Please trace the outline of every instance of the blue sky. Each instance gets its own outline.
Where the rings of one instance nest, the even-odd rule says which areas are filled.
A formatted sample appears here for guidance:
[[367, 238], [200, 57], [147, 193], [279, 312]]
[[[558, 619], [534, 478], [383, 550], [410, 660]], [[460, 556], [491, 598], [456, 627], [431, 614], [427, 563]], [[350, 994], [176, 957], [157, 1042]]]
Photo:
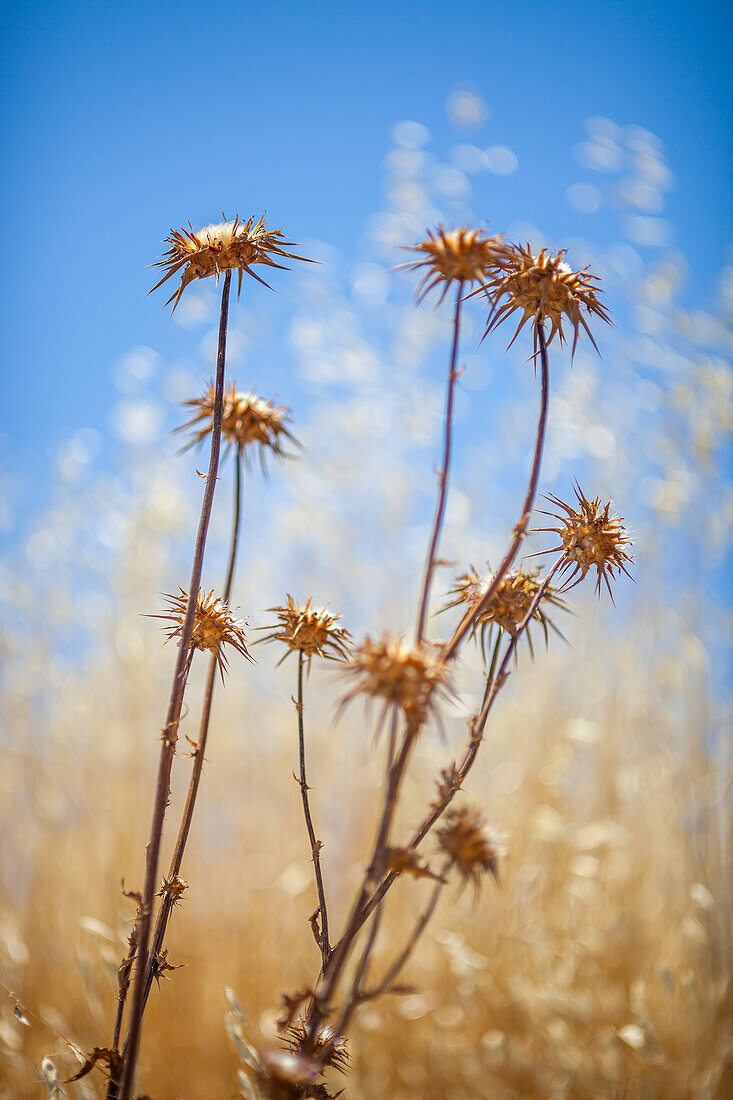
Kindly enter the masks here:
[[568, 208], [567, 185], [581, 176], [574, 156], [587, 118], [598, 115], [646, 128], [660, 137], [676, 181], [664, 212], [691, 266], [686, 298], [691, 306], [708, 306], [731, 241], [731, 19], [727, 3], [633, 2], [500, 3], [438, 0], [380, 3], [323, 2], [31, 3], [3, 4], [2, 156], [5, 250], [0, 297], [2, 344], [0, 462], [40, 483], [60, 440], [80, 427], [106, 428], [114, 395], [113, 366], [132, 346], [150, 345], [166, 356], [185, 355], [188, 335], [160, 309], [160, 297], [143, 298], [153, 279], [148, 269], [170, 227], [267, 210], [270, 221], [295, 239], [331, 242], [349, 261], [358, 255], [365, 221], [380, 205], [381, 166], [394, 122], [411, 118], [427, 125], [436, 143], [455, 141], [444, 108], [455, 87], [477, 86], [490, 109], [481, 141], [512, 148], [522, 170], [486, 197], [485, 218], [495, 230], [522, 217], [554, 236], [586, 234], [589, 215]]

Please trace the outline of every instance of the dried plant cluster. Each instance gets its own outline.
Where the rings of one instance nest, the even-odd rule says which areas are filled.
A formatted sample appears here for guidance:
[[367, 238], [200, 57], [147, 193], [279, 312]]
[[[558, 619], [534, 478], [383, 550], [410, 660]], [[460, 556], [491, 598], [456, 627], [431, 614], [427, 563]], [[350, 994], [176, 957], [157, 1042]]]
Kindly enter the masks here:
[[[489, 715], [517, 659], [519, 641], [538, 625], [547, 642], [554, 612], [569, 610], [563, 594], [595, 568], [599, 595], [602, 580], [608, 591], [631, 562], [629, 535], [599, 498], [588, 500], [576, 486], [577, 506], [551, 496], [559, 526], [546, 529], [559, 537], [551, 567], [543, 574], [523, 560], [539, 484], [550, 394], [549, 346], [556, 335], [564, 342], [563, 318], [574, 328], [573, 353], [582, 329], [595, 345], [589, 322], [611, 322], [592, 273], [567, 268], [562, 249], [553, 257], [471, 227], [437, 228], [412, 248], [420, 258], [404, 266], [419, 273], [418, 300], [437, 289], [440, 301], [454, 290], [452, 344], [448, 367], [443, 459], [413, 639], [385, 634], [355, 642], [336, 613], [286, 596], [260, 640], [282, 646], [281, 662], [292, 653], [298, 665], [294, 695], [300, 791], [316, 904], [303, 911], [319, 955], [309, 985], [284, 995], [279, 1042], [262, 1044], [252, 1035], [234, 995], [230, 996], [227, 1029], [241, 1061], [239, 1089], [248, 1100], [296, 1100], [336, 1096], [355, 1056], [349, 1038], [364, 1011], [390, 993], [405, 993], [401, 979], [450, 884], [474, 887], [477, 904], [490, 911], [500, 904], [496, 893], [478, 893], [482, 882], [501, 883], [504, 846], [478, 807], [462, 795], [454, 807], [481, 747]], [[118, 972], [116, 1015], [111, 1044], [87, 1055], [83, 1071], [105, 1072], [107, 1100], [130, 1100], [140, 1089], [138, 1059], [144, 1017], [153, 985], [177, 969], [169, 960], [168, 934], [172, 913], [189, 885], [180, 875], [198, 792], [217, 673], [251, 677], [254, 673], [241, 620], [229, 608], [241, 526], [241, 465], [252, 449], [285, 458], [284, 441], [293, 441], [288, 410], [226, 384], [226, 342], [231, 271], [260, 280], [253, 265], [282, 268], [281, 259], [299, 259], [281, 233], [252, 218], [171, 233], [159, 285], [180, 271], [180, 285], [169, 300], [175, 309], [186, 287], [195, 279], [224, 275], [216, 379], [204, 396], [188, 401], [195, 415], [182, 427], [191, 432], [190, 447], [209, 441], [211, 453], [189, 586], [167, 599], [166, 631], [179, 644], [170, 701], [163, 729], [143, 888], [128, 893], [137, 910]], [[461, 616], [446, 640], [431, 639], [429, 611], [447, 497], [463, 303], [467, 295], [483, 298], [486, 336], [517, 312], [521, 316], [512, 343], [529, 323], [541, 369], [538, 421], [528, 488], [499, 568], [482, 577], [470, 566], [445, 594], [443, 611], [458, 607]], [[373, 744], [385, 757], [384, 782], [374, 811], [373, 842], [342, 924], [336, 930], [330, 905], [332, 865], [325, 861], [308, 791], [305, 678], [314, 665], [338, 663], [343, 688], [339, 719], [345, 723], [357, 696], [368, 702], [377, 732], [386, 727], [389, 734]], [[449, 761], [422, 796], [418, 829], [408, 838], [397, 834], [408, 774], [417, 772], [420, 736], [452, 694], [456, 659], [466, 638], [479, 638], [486, 658], [462, 757]], [[171, 771], [184, 704], [190, 710], [189, 673], [197, 651], [210, 656], [189, 786], [168, 873], [161, 878], [160, 863], [164, 821], [168, 810]], [[200, 591], [201, 572], [222, 441], [234, 452], [235, 490], [229, 562], [220, 597]], [[380, 950], [392, 887], [412, 879], [417, 902], [390, 942], [391, 961]], [[252, 784], [280, 783], [280, 778], [257, 775]], [[334, 807], [349, 794], [339, 789], [334, 796]], [[233, 665], [234, 654], [248, 661]]]

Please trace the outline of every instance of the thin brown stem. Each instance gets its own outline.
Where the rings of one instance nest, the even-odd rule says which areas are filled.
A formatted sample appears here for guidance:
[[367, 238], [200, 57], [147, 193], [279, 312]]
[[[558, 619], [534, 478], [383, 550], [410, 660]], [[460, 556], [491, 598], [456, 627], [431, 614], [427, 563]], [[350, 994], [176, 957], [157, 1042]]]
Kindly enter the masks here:
[[194, 554], [186, 611], [163, 735], [150, 835], [146, 856], [146, 868], [137, 952], [137, 960], [122, 1082], [120, 1093], [121, 1100], [130, 1100], [139, 1049], [145, 998], [149, 942], [165, 813], [170, 792], [170, 778], [184, 696], [187, 668], [190, 664], [190, 646], [201, 579], [205, 546], [219, 465], [224, 387], [226, 340], [231, 271], [227, 270], [224, 277], [220, 318], [214, 407], [212, 421], [210, 458]]
[[476, 619], [489, 604], [507, 572], [511, 568], [527, 532], [527, 527], [531, 514], [537, 489], [547, 422], [549, 402], [549, 369], [543, 321], [540, 317], [536, 319], [536, 330], [539, 340], [541, 363], [541, 391], [540, 412], [532, 466], [525, 500], [521, 518], [514, 530], [512, 541], [504, 558], [485, 593], [467, 612], [454, 634], [444, 648], [442, 656], [446, 661], [452, 658]]
[[234, 500], [233, 507], [232, 534], [230, 546], [230, 552], [223, 595], [223, 602], [229, 604], [230, 600], [238, 548], [239, 535], [241, 527], [241, 487], [242, 453], [238, 446], [235, 452]]
[[320, 914], [320, 939], [318, 943], [322, 957], [322, 968], [326, 969], [331, 953], [329, 938], [327, 904], [320, 860], [321, 843], [317, 840], [313, 824], [309, 801], [306, 767], [304, 720], [304, 693], [303, 689], [304, 669], [304, 655], [301, 649], [298, 654], [298, 690], [296, 706], [298, 717], [299, 755], [300, 773], [299, 782], [306, 826], [311, 847], [313, 865], [319, 905], [317, 910]]
[[453, 336], [448, 378], [445, 421], [444, 449], [442, 467], [438, 473], [439, 479], [439, 493], [431, 538], [426, 563], [415, 639], [420, 643], [423, 638], [429, 603], [431, 585], [436, 563], [436, 556], [446, 507], [448, 482], [451, 453], [453, 412], [455, 385], [458, 374], [456, 368], [460, 326], [460, 316], [463, 281], [458, 284], [453, 324]]
[[[508, 666], [519, 642], [546, 592], [555, 573], [564, 560], [562, 554], [542, 582], [524, 618], [509, 642], [497, 674], [493, 674], [501, 635], [497, 638], [492, 663], [485, 689], [481, 708], [470, 722], [471, 735], [460, 765], [456, 768], [453, 780], [447, 787], [438, 803], [434, 805], [412, 837], [407, 847], [412, 851], [416, 849], [438, 821], [462, 786], [474, 763], [480, 746], [488, 717], [497, 696], [508, 676]], [[382, 882], [367, 902], [356, 926], [357, 931], [380, 903], [398, 876], [392, 871]]]

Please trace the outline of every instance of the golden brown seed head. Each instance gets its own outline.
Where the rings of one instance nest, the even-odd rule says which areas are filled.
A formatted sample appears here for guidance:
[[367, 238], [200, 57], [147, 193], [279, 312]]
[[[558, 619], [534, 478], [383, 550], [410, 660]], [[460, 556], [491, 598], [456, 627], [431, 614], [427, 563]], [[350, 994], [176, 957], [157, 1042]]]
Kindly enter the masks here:
[[498, 883], [500, 860], [504, 853], [502, 844], [497, 836], [485, 827], [480, 812], [474, 807], [465, 805], [459, 808], [449, 810], [444, 817], [445, 824], [436, 831], [440, 848], [449, 858], [465, 882], [471, 882], [478, 889], [483, 874], [489, 872]]
[[565, 339], [561, 321], [564, 315], [575, 330], [571, 354], [575, 352], [581, 325], [589, 336], [594, 347], [598, 349], [587, 322], [586, 315], [595, 314], [607, 323], [612, 324], [610, 315], [599, 299], [598, 278], [584, 269], [575, 273], [563, 260], [566, 250], [562, 249], [553, 257], [543, 249], [536, 257], [527, 246], [511, 245], [510, 257], [503, 270], [494, 277], [487, 291], [491, 304], [486, 333], [492, 331], [506, 318], [517, 311], [521, 311], [521, 317], [509, 347], [528, 320], [534, 324], [534, 346], [537, 351], [537, 325], [546, 318], [550, 320], [551, 328], [548, 346], [557, 334], [562, 344]]
[[625, 564], [633, 561], [626, 548], [631, 546], [631, 541], [621, 519], [611, 515], [611, 501], [602, 508], [599, 496], [591, 501], [586, 499], [580, 488], [576, 485], [577, 508], [567, 504], [555, 496], [549, 494], [547, 499], [563, 511], [559, 513], [544, 513], [559, 521], [560, 526], [538, 530], [552, 531], [560, 536], [560, 544], [548, 552], [561, 552], [564, 556], [564, 561], [560, 568], [561, 573], [568, 573], [565, 588], [581, 582], [592, 567], [598, 572], [596, 589], [600, 596], [602, 580], [605, 584], [613, 601], [610, 580], [615, 580], [620, 570], [630, 577]]
[[[313, 1049], [313, 1058], [323, 1066], [331, 1066], [343, 1073], [346, 1072], [349, 1059], [346, 1040], [343, 1036], [338, 1036], [332, 1027], [323, 1024], [319, 1029]], [[302, 1050], [309, 1034], [305, 1017], [300, 1017], [293, 1024], [289, 1026], [283, 1040], [291, 1051], [298, 1052]]]
[[[207, 650], [215, 656], [222, 678], [227, 668], [228, 661], [224, 646], [230, 646], [247, 659], [252, 660], [246, 647], [244, 634], [245, 620], [235, 618], [220, 597], [214, 597], [213, 590], [207, 595], [198, 594], [190, 647], [193, 650]], [[180, 595], [165, 594], [169, 606], [167, 610], [152, 617], [168, 620], [172, 625], [166, 628], [169, 639], [182, 636], [189, 594], [179, 588]]]
[[351, 637], [347, 630], [336, 625], [339, 617], [323, 609], [312, 608], [310, 598], [302, 608], [289, 594], [285, 606], [268, 609], [277, 616], [277, 624], [271, 628], [264, 628], [271, 631], [259, 641], [280, 641], [288, 647], [284, 659], [290, 651], [302, 653], [309, 666], [314, 655], [325, 660], [343, 661], [348, 659]]
[[[486, 641], [490, 643], [492, 630], [495, 625], [512, 636], [516, 635], [542, 585], [539, 569], [525, 570], [520, 567], [505, 574], [487, 604], [475, 619], [471, 632], [472, 637], [480, 636], [482, 652], [486, 654]], [[494, 576], [491, 571], [482, 578], [471, 565], [469, 570], [457, 578], [448, 595], [453, 597], [441, 611], [460, 604], [473, 605], [488, 591]], [[531, 621], [539, 623], [547, 642], [549, 628], [559, 632], [547, 613], [548, 606], [567, 611], [567, 604], [552, 587], [548, 586], [540, 602], [533, 612]], [[531, 636], [527, 628], [527, 638], [532, 649]]]
[[469, 286], [477, 281], [485, 288], [489, 279], [496, 275], [509, 257], [509, 251], [503, 243], [502, 236], [485, 236], [480, 229], [469, 229], [465, 227], [447, 230], [441, 224], [434, 232], [428, 231], [428, 238], [414, 246], [409, 246], [409, 250], [419, 252], [421, 259], [399, 266], [408, 270], [425, 271], [416, 292], [418, 303], [431, 290], [442, 283], [443, 287], [438, 304], [442, 301], [453, 281]]
[[295, 1051], [272, 1048], [264, 1051], [261, 1056], [255, 1074], [258, 1094], [265, 1100], [328, 1100], [330, 1095], [325, 1086], [317, 1082], [322, 1070], [320, 1062], [316, 1058], [306, 1056]]
[[[252, 450], [258, 448], [262, 463], [268, 449], [279, 458], [290, 457], [283, 448], [286, 439], [297, 445], [297, 441], [288, 428], [290, 409], [285, 406], [277, 406], [254, 394], [239, 392], [233, 382], [224, 393], [222, 416], [222, 436], [226, 443], [248, 458]], [[192, 438], [183, 450], [199, 445], [212, 431], [215, 397], [215, 387], [211, 385], [202, 397], [183, 402], [185, 406], [193, 407], [196, 411], [193, 417], [175, 431], [192, 430]]]
[[426, 644], [410, 645], [402, 639], [385, 636], [375, 642], [368, 635], [352, 655], [345, 672], [352, 680], [354, 685], [341, 702], [345, 705], [359, 694], [383, 701], [386, 709], [401, 710], [411, 731], [416, 732], [436, 709], [438, 696], [447, 691], [447, 668], [435, 649]]
[[189, 229], [172, 230], [165, 242], [171, 246], [154, 266], [165, 269], [165, 273], [151, 291], [155, 290], [176, 272], [181, 271], [181, 284], [165, 304], [172, 302], [174, 311], [187, 285], [196, 279], [202, 279], [214, 275], [217, 282], [220, 272], [231, 269], [238, 269], [238, 288], [241, 292], [243, 271], [265, 286], [270, 286], [251, 269], [253, 264], [263, 264], [274, 268], [287, 269], [277, 260], [284, 259], [310, 260], [287, 251], [295, 244], [285, 239], [279, 230], [267, 230], [263, 216], [255, 223], [254, 217], [243, 223], [237, 216], [233, 221], [211, 224], [195, 232], [189, 222]]

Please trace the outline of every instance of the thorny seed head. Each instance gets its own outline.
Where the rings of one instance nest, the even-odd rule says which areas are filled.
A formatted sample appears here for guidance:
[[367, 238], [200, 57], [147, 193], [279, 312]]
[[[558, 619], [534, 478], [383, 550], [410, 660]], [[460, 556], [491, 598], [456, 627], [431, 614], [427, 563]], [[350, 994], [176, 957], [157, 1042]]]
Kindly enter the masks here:
[[[264, 469], [264, 456], [268, 449], [279, 458], [291, 457], [283, 448], [286, 439], [298, 446], [298, 442], [288, 428], [290, 409], [286, 406], [278, 406], [254, 394], [237, 391], [235, 382], [224, 393], [222, 416], [222, 437], [229, 448], [234, 447], [247, 458], [253, 448], [259, 448], [260, 458]], [[183, 451], [200, 444], [212, 431], [215, 400], [215, 388], [212, 383], [205, 394], [198, 398], [188, 400], [183, 404], [197, 410], [192, 418], [175, 430], [179, 432], [192, 429], [192, 439], [184, 446]]]
[[[313, 1058], [324, 1066], [332, 1066], [343, 1074], [347, 1070], [349, 1058], [346, 1040], [343, 1036], [338, 1036], [332, 1027], [323, 1024], [319, 1029], [313, 1049]], [[283, 1039], [289, 1050], [296, 1053], [302, 1050], [308, 1039], [308, 1029], [307, 1022], [304, 1017], [300, 1017], [293, 1024], [289, 1026]]]
[[344, 661], [348, 659], [351, 640], [349, 631], [336, 625], [339, 617], [323, 609], [312, 608], [310, 599], [302, 607], [288, 594], [286, 605], [267, 609], [277, 616], [277, 622], [272, 628], [266, 627], [270, 632], [258, 641], [280, 641], [288, 647], [280, 663], [292, 652], [302, 653], [309, 667], [314, 656], [327, 660]]
[[465, 883], [470, 881], [478, 890], [483, 873], [489, 873], [499, 882], [499, 864], [504, 853], [503, 846], [497, 836], [485, 827], [480, 812], [474, 807], [465, 804], [459, 808], [451, 809], [445, 814], [445, 824], [436, 831], [440, 848], [450, 859]]
[[317, 1081], [322, 1072], [321, 1063], [314, 1057], [306, 1056], [295, 1051], [272, 1048], [262, 1052], [256, 1071], [256, 1083], [259, 1094], [266, 1100], [329, 1100], [330, 1094], [324, 1085]]
[[179, 904], [186, 889], [188, 889], [188, 883], [179, 876], [175, 875], [168, 879], [164, 877], [158, 897], [169, 898], [173, 906]]
[[411, 731], [416, 732], [436, 709], [438, 695], [447, 691], [447, 668], [434, 649], [427, 644], [411, 645], [400, 638], [392, 638], [386, 635], [376, 642], [367, 635], [363, 642], [353, 653], [345, 672], [353, 680], [353, 686], [342, 701], [342, 707], [359, 695], [384, 700], [385, 709], [401, 710]]
[[158, 288], [174, 274], [182, 269], [180, 285], [165, 304], [173, 303], [172, 312], [176, 308], [187, 285], [193, 281], [214, 275], [217, 282], [221, 272], [230, 269], [238, 270], [238, 294], [241, 290], [243, 271], [269, 288], [268, 284], [252, 270], [252, 265], [261, 264], [280, 269], [288, 269], [278, 259], [310, 260], [287, 251], [295, 244], [285, 239], [280, 230], [268, 230], [262, 217], [255, 223], [254, 216], [242, 223], [237, 215], [234, 220], [209, 225], [195, 232], [189, 222], [189, 229], [172, 230], [165, 242], [171, 246], [153, 266], [165, 269], [165, 273], [150, 293]]
[[521, 318], [509, 345], [510, 347], [527, 321], [532, 321], [534, 328], [534, 351], [537, 352], [537, 327], [546, 317], [552, 322], [548, 346], [557, 334], [562, 344], [565, 339], [562, 324], [563, 314], [574, 329], [572, 352], [574, 356], [581, 325], [589, 336], [594, 348], [598, 349], [584, 314], [595, 314], [607, 323], [612, 324], [610, 314], [598, 299], [597, 277], [589, 273], [587, 268], [575, 273], [563, 259], [566, 250], [562, 249], [554, 256], [548, 255], [544, 249], [535, 257], [528, 244], [511, 246], [509, 261], [490, 283], [487, 292], [491, 305], [486, 331], [490, 332], [516, 311], [521, 311]]
[[[486, 658], [486, 642], [491, 643], [491, 635], [494, 624], [514, 638], [542, 584], [538, 569], [525, 570], [520, 567], [505, 574], [487, 604], [472, 623], [471, 637], [480, 636], [481, 652]], [[445, 610], [460, 604], [474, 605], [489, 589], [495, 574], [489, 572], [482, 578], [473, 565], [468, 571], [457, 577], [447, 595], [454, 597], [441, 610]], [[557, 590], [549, 586], [532, 616], [532, 622], [539, 622], [547, 642], [549, 628], [559, 632], [545, 610], [546, 606], [567, 610], [566, 602], [557, 594]], [[526, 632], [531, 652], [533, 647], [529, 627]]]
[[589, 502], [576, 483], [575, 492], [578, 503], [577, 509], [553, 495], [546, 497], [550, 502], [564, 511], [560, 513], [542, 513], [558, 520], [560, 525], [556, 527], [537, 529], [541, 531], [550, 531], [560, 536], [560, 545], [542, 553], [561, 552], [565, 557], [560, 569], [561, 575], [569, 572], [564, 587], [572, 587], [582, 581], [593, 566], [597, 573], [596, 590], [600, 596], [602, 580], [613, 600], [610, 581], [615, 580], [620, 570], [630, 577], [626, 564], [633, 560], [626, 548], [631, 546], [631, 541], [621, 519], [611, 515], [611, 501], [602, 508], [599, 496]]
[[[220, 597], [214, 597], [213, 590], [205, 596], [198, 592], [190, 649], [207, 650], [215, 656], [222, 679], [229, 663], [224, 648], [229, 645], [247, 659], [252, 660], [246, 647], [244, 634], [245, 620], [235, 618]], [[164, 594], [169, 606], [168, 610], [151, 617], [169, 620], [172, 625], [166, 628], [169, 640], [182, 635], [188, 600], [188, 595], [183, 589], [179, 589], [180, 595]]]
[[507, 261], [510, 254], [500, 235], [490, 237], [483, 234], [482, 230], [463, 227], [449, 230], [440, 224], [434, 232], [428, 231], [427, 239], [413, 246], [408, 246], [409, 250], [419, 253], [420, 259], [398, 266], [411, 271], [425, 271], [416, 291], [416, 296], [418, 303], [435, 287], [444, 284], [438, 303], [442, 302], [452, 282], [469, 285], [477, 281], [484, 288]]

